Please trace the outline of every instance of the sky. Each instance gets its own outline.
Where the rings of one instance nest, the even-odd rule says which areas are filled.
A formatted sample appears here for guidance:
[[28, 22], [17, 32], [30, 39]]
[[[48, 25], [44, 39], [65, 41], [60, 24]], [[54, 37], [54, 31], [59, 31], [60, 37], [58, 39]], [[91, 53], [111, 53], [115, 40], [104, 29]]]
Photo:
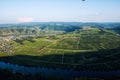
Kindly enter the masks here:
[[120, 0], [88, 0], [84, 1], [80, 0], [0, 0], [0, 24], [3, 23], [13, 23], [30, 22], [63, 22], [61, 21], [66, 22], [120, 22]]

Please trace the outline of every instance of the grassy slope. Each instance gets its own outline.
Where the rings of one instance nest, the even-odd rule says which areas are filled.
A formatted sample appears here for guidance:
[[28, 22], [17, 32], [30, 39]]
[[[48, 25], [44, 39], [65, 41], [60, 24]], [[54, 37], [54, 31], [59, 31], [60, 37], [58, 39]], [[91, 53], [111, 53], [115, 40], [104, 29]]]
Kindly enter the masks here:
[[[97, 63], [102, 63], [102, 66], [104, 61], [108, 58], [108, 62], [112, 60], [115, 60], [119, 58], [116, 58], [116, 56], [112, 58], [106, 57], [106, 54], [108, 57], [111, 53], [111, 57], [113, 54], [113, 53], [111, 50], [105, 51], [104, 50], [110, 49], [114, 49], [118, 48], [118, 49], [115, 53], [117, 55], [119, 55], [120, 51], [119, 52], [120, 47], [119, 42], [120, 44], [120, 36], [119, 36], [108, 31], [102, 31], [98, 29], [94, 30], [82, 30], [77, 32], [73, 32], [68, 34], [62, 35], [64, 36], [58, 36], [60, 37], [52, 40], [51, 39], [50, 37], [49, 39], [43, 38], [34, 38], [35, 42], [31, 42], [27, 40], [24, 40], [22, 45], [14, 41], [10, 42], [13, 43], [15, 51], [13, 54], [6, 54], [0, 53], [0, 56], [14, 56], [9, 58], [0, 57], [2, 58], [0, 59], [8, 62], [15, 63], [16, 63], [24, 65], [33, 65], [40, 66], [42, 65], [49, 66], [53, 64], [56, 65], [56, 64], [60, 66], [68, 65], [70, 65], [75, 68], [80, 66], [77, 65], [83, 65]], [[105, 56], [104, 58], [103, 56], [104, 54]], [[105, 64], [103, 65], [107, 65], [109, 64]], [[102, 57], [101, 56], [100, 54], [102, 54]], [[92, 51], [92, 55], [91, 53]], [[108, 54], [109, 52], [110, 54]], [[101, 58], [99, 58], [100, 56]], [[96, 52], [97, 51], [99, 52]], [[99, 57], [98, 56], [99, 54]], [[27, 57], [28, 56], [30, 57]], [[116, 59], [113, 59], [114, 58]]]

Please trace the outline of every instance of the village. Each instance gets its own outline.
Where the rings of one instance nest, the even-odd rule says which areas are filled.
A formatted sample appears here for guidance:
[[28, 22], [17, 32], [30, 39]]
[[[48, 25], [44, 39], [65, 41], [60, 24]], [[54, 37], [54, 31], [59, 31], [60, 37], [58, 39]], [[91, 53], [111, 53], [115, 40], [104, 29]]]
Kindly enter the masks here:
[[19, 38], [19, 39], [24, 36], [1, 36], [0, 39], [0, 52], [8, 54], [14, 53], [14, 49], [13, 45], [9, 44], [10, 41], [15, 40]]

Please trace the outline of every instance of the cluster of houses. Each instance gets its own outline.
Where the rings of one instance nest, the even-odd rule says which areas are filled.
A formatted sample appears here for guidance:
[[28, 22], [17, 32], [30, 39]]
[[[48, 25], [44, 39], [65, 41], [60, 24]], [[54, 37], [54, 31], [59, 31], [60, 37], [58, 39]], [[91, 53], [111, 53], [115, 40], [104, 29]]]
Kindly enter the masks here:
[[84, 26], [83, 25], [82, 30], [92, 30], [97, 29], [99, 28], [95, 28], [90, 26]]
[[7, 53], [8, 54], [13, 53], [13, 46], [7, 43], [7, 42], [11, 40], [15, 40], [17, 38], [14, 36], [1, 36], [0, 39], [0, 52]]
[[30, 37], [35, 37], [35, 35], [22, 35], [16, 36], [12, 35], [14, 36], [0, 36], [0, 52], [7, 53], [8, 54], [13, 53], [13, 46], [7, 43], [10, 42], [8, 41], [24, 38], [22, 37], [27, 37], [32, 36]]
[[11, 54], [9, 53], [13, 53], [13, 49], [12, 51], [13, 47], [14, 46], [7, 44], [7, 43], [3, 41], [4, 42], [0, 42], [0, 51], [4, 53]]
[[0, 40], [5, 41], [15, 40], [17, 38], [14, 36], [6, 36], [4, 37], [0, 37]]

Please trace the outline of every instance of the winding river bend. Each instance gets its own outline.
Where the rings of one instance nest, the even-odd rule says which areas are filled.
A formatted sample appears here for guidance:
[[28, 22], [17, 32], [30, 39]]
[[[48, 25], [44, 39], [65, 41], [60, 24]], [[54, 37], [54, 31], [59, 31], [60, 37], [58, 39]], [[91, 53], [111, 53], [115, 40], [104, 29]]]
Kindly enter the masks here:
[[80, 76], [85, 77], [105, 77], [116, 76], [120, 76], [120, 70], [116, 71], [79, 71], [69, 70], [57, 69], [59, 68], [55, 69], [40, 67], [32, 67], [20, 66], [16, 64], [12, 64], [3, 62], [0, 62], [0, 68], [5, 69], [10, 69], [14, 72], [18, 72], [24, 74], [30, 74], [41, 73], [41, 74], [46, 76], [51, 75], [53, 75], [57, 77], [71, 78], [78, 77], [82, 77]]

